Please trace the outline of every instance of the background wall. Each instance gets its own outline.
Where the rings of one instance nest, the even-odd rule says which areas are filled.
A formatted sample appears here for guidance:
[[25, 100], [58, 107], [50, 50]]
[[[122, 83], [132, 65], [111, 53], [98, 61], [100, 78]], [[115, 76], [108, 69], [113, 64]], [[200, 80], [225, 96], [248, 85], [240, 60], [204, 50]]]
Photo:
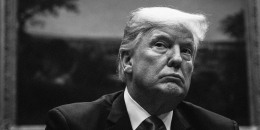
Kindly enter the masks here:
[[[172, 6], [188, 12], [203, 12], [208, 17], [210, 24], [209, 31], [206, 40], [201, 46], [196, 63], [190, 91], [187, 100], [233, 119], [237, 120], [240, 125], [249, 125], [246, 71], [245, 46], [244, 39], [223, 32], [223, 19], [232, 19], [226, 21], [233, 21], [243, 28], [242, 21], [234, 19], [242, 8], [243, 3], [239, 0], [220, 1], [208, 0], [165, 0], [161, 1], [155, 0], [134, 0], [128, 1], [112, 0], [108, 1], [102, 0], [80, 0], [75, 3], [77, 3], [78, 13], [68, 12], [64, 9], [56, 8], [56, 12], [46, 13], [37, 13], [32, 17], [25, 21], [23, 30], [18, 31], [19, 36], [18, 53], [17, 94], [17, 124], [21, 125], [44, 124], [46, 113], [51, 108], [64, 104], [82, 101], [91, 101], [101, 96], [101, 95], [123, 89], [125, 85], [118, 81], [116, 77], [116, 58], [125, 23], [129, 12], [134, 9], [144, 6]], [[28, 0], [23, 2], [22, 4], [29, 4]]]
[[217, 0], [219, 1], [213, 0], [129, 0], [125, 1], [119, 0], [79, 0], [78, 5], [79, 13], [72, 13], [65, 10], [59, 10], [59, 16], [57, 17], [47, 16], [49, 17], [41, 16], [37, 16], [37, 18], [46, 20], [46, 24], [44, 27], [40, 26], [34, 26], [29, 27], [29, 32], [35, 33], [72, 36], [79, 37], [87, 37], [91, 36], [98, 37], [121, 37], [123, 33], [123, 29], [127, 20], [127, 16], [129, 15], [129, 12], [140, 7], [155, 6], [170, 6], [184, 11], [198, 13], [202, 13], [206, 15], [210, 23], [209, 31], [207, 35], [206, 40], [212, 41], [219, 40], [228, 40], [231, 38], [226, 35], [222, 33], [220, 29], [221, 25], [221, 20], [225, 18], [228, 15], [232, 15], [238, 12], [243, 8], [244, 2], [241, 0]]

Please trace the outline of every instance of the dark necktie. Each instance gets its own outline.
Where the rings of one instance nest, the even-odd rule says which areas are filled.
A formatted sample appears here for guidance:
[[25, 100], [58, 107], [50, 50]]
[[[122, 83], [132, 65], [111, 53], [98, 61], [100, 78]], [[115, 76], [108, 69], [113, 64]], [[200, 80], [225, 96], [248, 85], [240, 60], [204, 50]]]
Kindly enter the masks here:
[[135, 129], [138, 130], [166, 130], [166, 128], [163, 122], [162, 121], [162, 120], [155, 116], [151, 116], [147, 118]]

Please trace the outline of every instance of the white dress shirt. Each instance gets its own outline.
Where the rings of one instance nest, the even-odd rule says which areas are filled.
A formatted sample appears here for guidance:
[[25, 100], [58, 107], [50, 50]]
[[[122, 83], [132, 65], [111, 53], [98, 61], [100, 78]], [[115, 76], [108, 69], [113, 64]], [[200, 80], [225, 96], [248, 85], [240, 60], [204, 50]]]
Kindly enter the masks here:
[[[126, 105], [127, 111], [130, 118], [131, 125], [133, 130], [135, 130], [141, 123], [144, 120], [150, 116], [152, 116], [144, 109], [133, 99], [132, 98], [129, 93], [126, 86], [126, 88], [124, 92], [124, 98]], [[173, 115], [173, 111], [172, 111], [165, 113], [158, 116], [161, 119], [165, 125], [167, 130], [170, 130], [171, 126], [172, 117]]]

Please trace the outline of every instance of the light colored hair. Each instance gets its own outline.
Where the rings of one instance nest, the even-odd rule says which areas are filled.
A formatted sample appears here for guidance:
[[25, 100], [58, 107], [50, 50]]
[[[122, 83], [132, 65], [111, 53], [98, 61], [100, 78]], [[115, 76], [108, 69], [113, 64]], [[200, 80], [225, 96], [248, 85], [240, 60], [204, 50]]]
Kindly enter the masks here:
[[139, 8], [135, 10], [132, 12], [124, 30], [124, 35], [119, 49], [118, 60], [118, 73], [119, 79], [125, 82], [125, 76], [123, 68], [122, 59], [122, 53], [127, 53], [131, 55], [132, 55], [135, 49], [143, 36], [150, 30], [155, 28], [166, 27], [183, 27], [190, 31], [192, 33], [195, 45], [196, 50], [197, 49], [199, 42], [203, 40], [208, 27], [208, 23], [205, 16], [201, 14], [197, 14], [187, 13], [182, 11], [167, 7], [147, 7], [145, 8]]

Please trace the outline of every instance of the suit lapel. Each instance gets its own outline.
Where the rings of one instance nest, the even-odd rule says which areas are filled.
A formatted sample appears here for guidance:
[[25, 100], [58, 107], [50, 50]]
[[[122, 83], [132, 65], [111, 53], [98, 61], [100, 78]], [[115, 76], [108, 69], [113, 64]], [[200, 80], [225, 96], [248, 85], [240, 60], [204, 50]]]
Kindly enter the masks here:
[[189, 123], [185, 117], [181, 112], [178, 107], [175, 111], [174, 109], [174, 114], [172, 120], [171, 126], [171, 130], [192, 130], [190, 123]]
[[[130, 121], [129, 116], [127, 112], [123, 95], [123, 91], [113, 102], [112, 104], [111, 111], [109, 114], [107, 119], [106, 130], [123, 130], [121, 129], [128, 130], [132, 130], [132, 127]], [[172, 120], [171, 126], [171, 130], [192, 130], [192, 128], [190, 124], [185, 116], [185, 114], [183, 114], [181, 109], [179, 106], [178, 108], [174, 110], [174, 114]]]
[[114, 101], [112, 104], [111, 111], [108, 116], [107, 120], [107, 124], [106, 129], [109, 130], [123, 130], [121, 129], [128, 130], [132, 130], [132, 128], [129, 117], [127, 112], [123, 95], [123, 91]]

